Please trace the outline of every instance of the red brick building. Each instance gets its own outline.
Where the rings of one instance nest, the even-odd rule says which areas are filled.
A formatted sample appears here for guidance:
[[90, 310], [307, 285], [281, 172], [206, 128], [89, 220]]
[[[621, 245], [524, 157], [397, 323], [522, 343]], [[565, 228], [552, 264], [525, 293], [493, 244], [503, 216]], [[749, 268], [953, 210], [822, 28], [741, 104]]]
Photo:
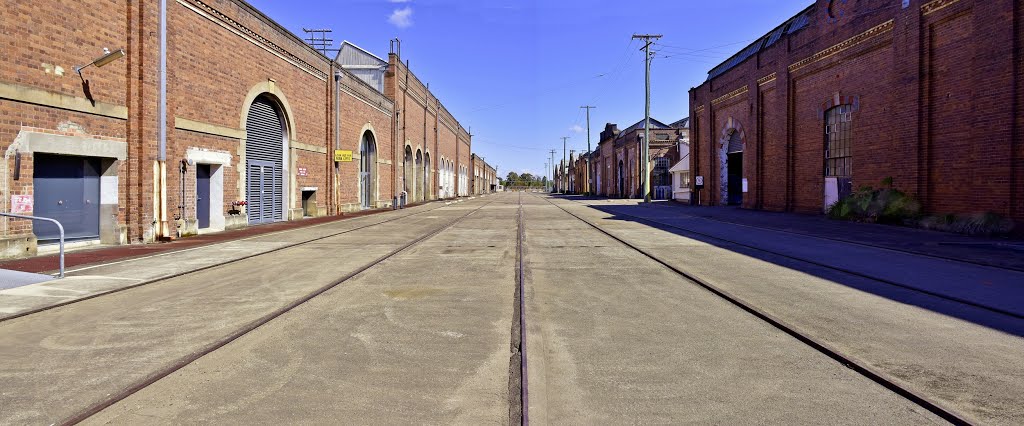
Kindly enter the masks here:
[[[0, 148], [3, 153], [0, 210], [57, 218], [65, 225], [70, 239], [111, 244], [146, 242], [269, 222], [391, 206], [396, 196], [407, 190], [411, 201], [450, 196], [468, 186], [454, 178], [456, 170], [470, 168], [470, 135], [392, 52], [386, 62], [348, 43], [337, 58], [328, 58], [242, 0], [183, 0], [168, 3], [164, 12], [156, 0], [137, 2], [48, 3], [16, 2], [9, 5], [0, 19], [0, 41], [5, 53], [0, 62]], [[50, 242], [57, 238], [55, 226], [18, 219], [0, 218], [0, 258], [35, 254], [37, 241]]]
[[710, 71], [707, 81], [690, 91], [693, 176], [703, 176], [705, 185], [698, 195], [702, 204], [740, 204], [744, 207], [784, 211], [817, 212], [853, 188], [877, 184], [891, 176], [896, 188], [914, 194], [928, 211], [939, 213], [993, 212], [1024, 221], [1024, 144], [1022, 138], [1024, 88], [1021, 84], [1024, 40], [1024, 6], [1016, 0], [942, 0], [922, 1], [856, 0], [819, 0]]
[[472, 174], [472, 180], [470, 185], [472, 189], [472, 195], [478, 195], [492, 193], [494, 192], [498, 182], [497, 181], [496, 171], [494, 167], [485, 162], [483, 158], [475, 154], [471, 154]]
[[[643, 165], [641, 159], [642, 141], [644, 133], [644, 121], [642, 120], [631, 126], [620, 131], [615, 124], [608, 123], [600, 134], [600, 140], [597, 148], [592, 155], [591, 162], [594, 172], [596, 195], [624, 198], [643, 198], [642, 182]], [[677, 141], [686, 130], [673, 127], [652, 118], [650, 122], [649, 165], [651, 173], [651, 195], [657, 197], [658, 186], [667, 194], [660, 198], [669, 198], [671, 194], [671, 176], [668, 169], [678, 161]]]

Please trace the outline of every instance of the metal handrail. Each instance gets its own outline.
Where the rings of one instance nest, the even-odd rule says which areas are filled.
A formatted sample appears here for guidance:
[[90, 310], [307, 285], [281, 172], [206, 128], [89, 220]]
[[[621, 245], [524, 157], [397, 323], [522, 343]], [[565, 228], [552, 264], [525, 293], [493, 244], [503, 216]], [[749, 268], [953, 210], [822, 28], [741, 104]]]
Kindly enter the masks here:
[[0, 216], [4, 216], [25, 219], [46, 221], [51, 222], [57, 225], [60, 234], [59, 247], [59, 273], [58, 278], [64, 278], [65, 274], [65, 266], [64, 245], [65, 239], [64, 228], [57, 220], [49, 218], [24, 215], [9, 213], [0, 213]]

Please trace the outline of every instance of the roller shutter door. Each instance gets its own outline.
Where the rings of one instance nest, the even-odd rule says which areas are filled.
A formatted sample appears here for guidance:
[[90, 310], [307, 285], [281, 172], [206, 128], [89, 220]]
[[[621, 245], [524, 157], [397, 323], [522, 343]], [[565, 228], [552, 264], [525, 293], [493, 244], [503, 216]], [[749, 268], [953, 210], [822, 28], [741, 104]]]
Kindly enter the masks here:
[[259, 97], [253, 103], [247, 115], [246, 132], [246, 141], [247, 215], [250, 224], [265, 223], [283, 220], [283, 142], [285, 136], [283, 122], [275, 105], [263, 97]]

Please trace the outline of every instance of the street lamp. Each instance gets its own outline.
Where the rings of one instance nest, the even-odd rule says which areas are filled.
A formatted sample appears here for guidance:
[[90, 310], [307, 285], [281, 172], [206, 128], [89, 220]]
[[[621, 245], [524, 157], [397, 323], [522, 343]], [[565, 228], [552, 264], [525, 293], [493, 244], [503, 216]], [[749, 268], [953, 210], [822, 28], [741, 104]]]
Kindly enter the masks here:
[[90, 63], [82, 66], [75, 66], [74, 70], [82, 77], [81, 71], [89, 66], [102, 67], [118, 59], [122, 58], [125, 54], [124, 50], [120, 49], [113, 51], [107, 48], [103, 48], [104, 55], [97, 58]]

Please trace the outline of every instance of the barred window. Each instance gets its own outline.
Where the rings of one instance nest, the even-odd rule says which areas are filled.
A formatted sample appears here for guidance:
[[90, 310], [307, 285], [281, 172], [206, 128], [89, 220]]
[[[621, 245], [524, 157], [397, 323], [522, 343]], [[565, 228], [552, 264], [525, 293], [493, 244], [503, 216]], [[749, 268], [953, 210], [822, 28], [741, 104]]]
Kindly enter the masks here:
[[852, 105], [839, 105], [828, 110], [825, 115], [825, 127], [824, 131], [825, 145], [825, 176], [840, 177], [851, 177], [852, 173]]
[[670, 162], [668, 158], [664, 157], [659, 157], [655, 159], [655, 166], [652, 175], [652, 182], [654, 186], [671, 186], [671, 177], [669, 172]]

